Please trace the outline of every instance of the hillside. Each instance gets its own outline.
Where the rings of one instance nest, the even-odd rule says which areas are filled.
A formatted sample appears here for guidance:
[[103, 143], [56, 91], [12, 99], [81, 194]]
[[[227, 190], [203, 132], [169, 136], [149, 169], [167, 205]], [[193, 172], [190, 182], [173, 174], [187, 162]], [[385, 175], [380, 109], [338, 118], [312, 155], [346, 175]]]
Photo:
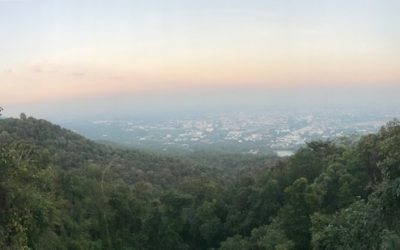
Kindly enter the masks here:
[[0, 145], [23, 143], [34, 146], [35, 150], [44, 151], [50, 156], [50, 159], [53, 164], [64, 169], [68, 169], [77, 168], [91, 164], [98, 165], [102, 167], [111, 167], [113, 172], [129, 184], [135, 183], [139, 181], [148, 182], [154, 185], [167, 186], [176, 185], [193, 176], [207, 175], [211, 175], [212, 170], [187, 159], [163, 156], [152, 153], [148, 153], [136, 150], [128, 150], [120, 149], [91, 141], [80, 135], [44, 120], [34, 119], [36, 118], [22, 116], [22, 119], [0, 119]]
[[186, 158], [160, 156], [138, 151], [117, 149], [90, 141], [81, 136], [45, 121], [21, 116], [22, 119], [0, 119], [0, 249], [236, 249], [400, 249], [400, 123], [396, 121], [390, 122], [377, 133], [362, 137], [357, 143], [347, 144], [324, 141], [309, 142], [292, 157], [278, 159], [250, 158], [206, 153]]

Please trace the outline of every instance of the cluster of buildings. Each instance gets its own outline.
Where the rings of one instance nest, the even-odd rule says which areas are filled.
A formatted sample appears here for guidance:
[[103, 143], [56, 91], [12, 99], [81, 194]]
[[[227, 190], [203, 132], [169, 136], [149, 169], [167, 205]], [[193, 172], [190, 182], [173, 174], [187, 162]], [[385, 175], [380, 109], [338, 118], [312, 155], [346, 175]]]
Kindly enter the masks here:
[[311, 114], [301, 115], [265, 114], [237, 114], [229, 115], [212, 116], [192, 119], [170, 120], [157, 122], [119, 121], [96, 121], [92, 123], [102, 128], [103, 133], [101, 136], [109, 140], [137, 147], [161, 149], [166, 150], [170, 147], [190, 149], [215, 145], [229, 150], [230, 147], [254, 154], [267, 153], [272, 151], [289, 152], [298, 148], [307, 141], [314, 140], [322, 140], [355, 134], [363, 134], [377, 131], [387, 121], [378, 117], [357, 117], [347, 114], [325, 114], [315, 115]]

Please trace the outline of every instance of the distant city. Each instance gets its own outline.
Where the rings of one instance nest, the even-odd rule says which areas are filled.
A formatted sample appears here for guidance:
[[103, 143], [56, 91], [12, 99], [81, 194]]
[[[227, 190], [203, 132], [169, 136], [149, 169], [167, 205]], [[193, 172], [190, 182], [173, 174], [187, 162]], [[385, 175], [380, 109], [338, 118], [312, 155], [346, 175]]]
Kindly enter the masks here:
[[225, 114], [174, 120], [170, 119], [159, 121], [139, 121], [131, 119], [123, 120], [95, 120], [83, 122], [65, 124], [65, 126], [92, 139], [109, 143], [115, 143], [125, 147], [131, 147], [140, 149], [175, 153], [178, 152], [191, 152], [209, 150], [215, 150], [227, 153], [260, 154], [276, 154], [280, 156], [290, 155], [308, 141], [317, 140], [325, 140], [343, 137], [357, 138], [362, 135], [375, 132], [382, 126], [395, 117], [393, 114], [362, 114], [335, 112], [300, 114], [254, 113]]

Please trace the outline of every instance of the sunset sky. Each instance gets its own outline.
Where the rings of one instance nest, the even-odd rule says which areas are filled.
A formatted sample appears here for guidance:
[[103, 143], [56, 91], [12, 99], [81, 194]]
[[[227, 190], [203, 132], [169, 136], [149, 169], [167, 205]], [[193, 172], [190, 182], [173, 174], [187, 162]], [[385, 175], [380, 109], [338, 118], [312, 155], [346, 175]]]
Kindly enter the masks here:
[[189, 93], [216, 91], [258, 89], [273, 91], [280, 89], [313, 89], [343, 87], [362, 90], [368, 88], [368, 93], [389, 86], [393, 91], [400, 83], [400, 1], [392, 0], [318, 0], [313, 1], [283, 0], [276, 1], [260, 0], [167, 0], [126, 1], [122, 0], [105, 1], [97, 0], [0, 0], [0, 105], [15, 111], [17, 106], [69, 102], [106, 98], [110, 102], [122, 95], [127, 99], [131, 96], [161, 95], [175, 91], [185, 95]]

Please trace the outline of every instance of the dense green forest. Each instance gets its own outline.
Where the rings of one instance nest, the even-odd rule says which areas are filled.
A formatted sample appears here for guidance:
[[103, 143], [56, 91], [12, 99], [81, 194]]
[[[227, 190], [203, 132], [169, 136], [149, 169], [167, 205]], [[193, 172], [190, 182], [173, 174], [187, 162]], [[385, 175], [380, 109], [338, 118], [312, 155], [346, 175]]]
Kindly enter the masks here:
[[308, 143], [293, 156], [285, 158], [200, 154], [196, 157], [175, 157], [152, 154], [140, 151], [119, 149], [96, 143], [72, 132], [43, 120], [39, 120], [21, 115], [20, 119], [0, 119], [0, 249], [219, 249], [228, 250], [255, 249], [400, 249], [400, 122], [391, 121], [377, 133], [362, 137], [357, 143], [340, 144], [329, 141], [317, 141]]

